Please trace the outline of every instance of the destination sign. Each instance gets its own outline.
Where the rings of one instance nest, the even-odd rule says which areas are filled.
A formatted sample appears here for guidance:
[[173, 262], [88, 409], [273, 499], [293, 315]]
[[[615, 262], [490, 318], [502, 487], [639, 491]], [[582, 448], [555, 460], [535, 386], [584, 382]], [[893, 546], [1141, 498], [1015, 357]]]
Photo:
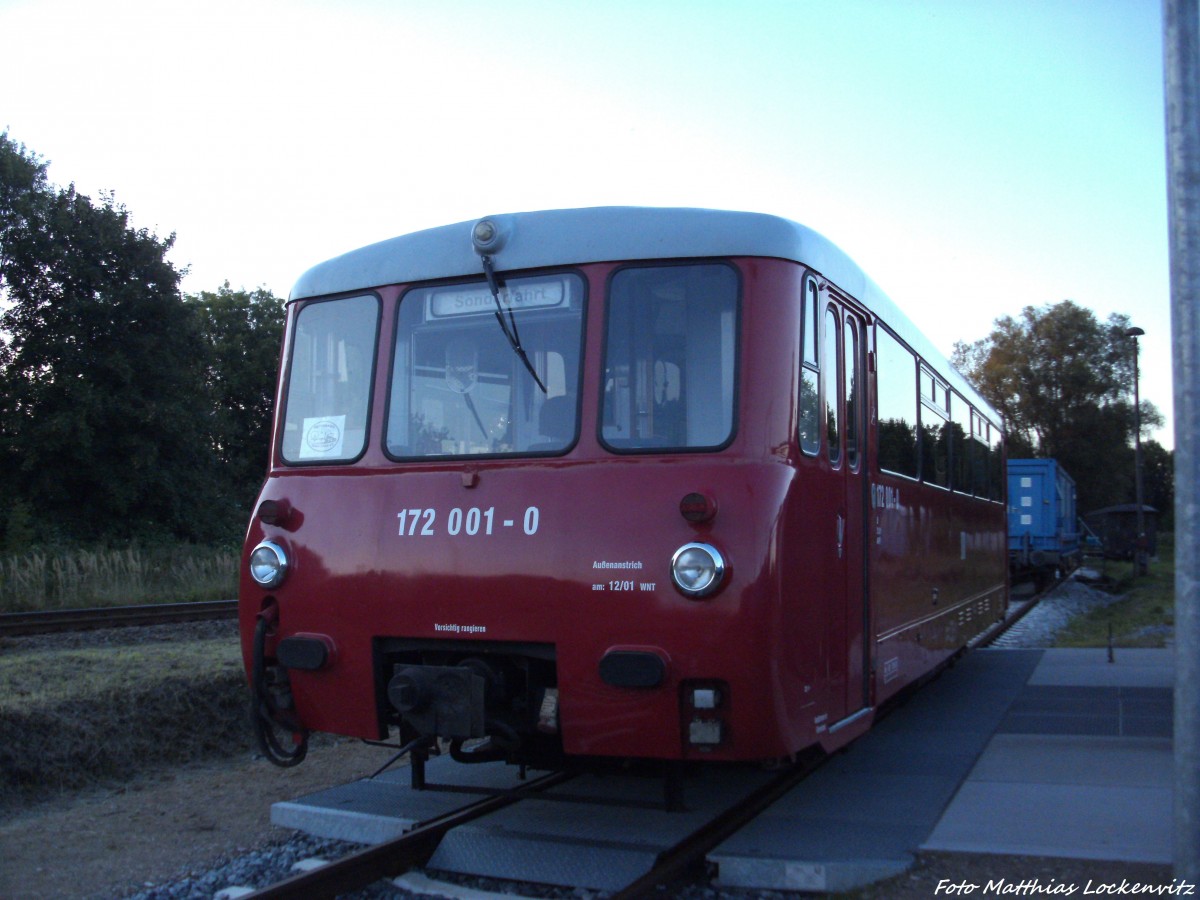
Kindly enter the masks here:
[[[552, 308], [566, 305], [569, 300], [569, 288], [565, 279], [556, 279], [512, 280], [499, 290], [499, 300], [502, 308], [516, 310]], [[432, 319], [491, 312], [496, 311], [496, 301], [486, 283], [433, 290], [429, 296], [429, 312]]]

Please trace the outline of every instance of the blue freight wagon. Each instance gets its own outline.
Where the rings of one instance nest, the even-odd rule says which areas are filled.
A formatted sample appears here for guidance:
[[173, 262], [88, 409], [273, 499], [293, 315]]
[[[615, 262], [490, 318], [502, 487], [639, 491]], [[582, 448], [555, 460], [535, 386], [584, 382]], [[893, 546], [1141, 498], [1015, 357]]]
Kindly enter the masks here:
[[1077, 515], [1075, 482], [1054, 459], [1008, 459], [1008, 530], [1010, 569], [1014, 581], [1032, 579], [1043, 585], [1076, 569], [1082, 560], [1081, 538]]

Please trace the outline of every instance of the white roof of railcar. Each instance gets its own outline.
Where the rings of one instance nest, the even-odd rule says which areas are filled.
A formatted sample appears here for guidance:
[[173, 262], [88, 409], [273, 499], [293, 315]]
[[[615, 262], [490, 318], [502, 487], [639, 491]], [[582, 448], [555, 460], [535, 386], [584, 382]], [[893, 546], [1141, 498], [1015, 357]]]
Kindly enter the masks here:
[[[501, 231], [501, 246], [492, 255], [499, 272], [554, 266], [614, 261], [751, 256], [789, 259], [811, 268], [872, 311], [965, 396], [999, 423], [999, 416], [878, 286], [841, 250], [817, 232], [790, 220], [759, 213], [687, 208], [601, 207], [528, 212], [487, 216]], [[484, 274], [481, 259], [471, 241], [476, 219], [399, 236], [354, 250], [308, 269], [298, 280], [290, 295], [293, 300], [395, 284]]]

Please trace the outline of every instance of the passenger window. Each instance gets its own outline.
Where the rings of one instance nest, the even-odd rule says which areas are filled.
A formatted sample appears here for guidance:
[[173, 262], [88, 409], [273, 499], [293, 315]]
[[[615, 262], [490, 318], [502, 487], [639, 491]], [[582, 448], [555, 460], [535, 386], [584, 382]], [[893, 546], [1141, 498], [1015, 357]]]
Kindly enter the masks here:
[[952, 411], [951, 434], [951, 462], [953, 469], [953, 487], [955, 491], [968, 494], [972, 493], [971, 428], [971, 407], [959, 396], [955, 394], [951, 397]]
[[810, 277], [806, 280], [804, 288], [801, 343], [802, 351], [799, 392], [799, 441], [802, 452], [814, 456], [819, 452], [820, 446], [817, 335], [818, 288], [816, 280]]
[[877, 331], [877, 358], [878, 424], [877, 433], [879, 466], [883, 470], [914, 478], [918, 476], [917, 435], [917, 366], [915, 356], [889, 332], [881, 327]]
[[989, 464], [989, 499], [996, 501], [1002, 501], [1005, 482], [1004, 461], [1002, 443], [1002, 431], [996, 426], [990, 423]]
[[824, 396], [829, 460], [835, 465], [840, 462], [842, 449], [838, 399], [841, 392], [838, 375], [837, 355], [839, 347], [838, 332], [838, 318], [835, 311], [831, 306], [826, 313], [825, 332], [823, 346], [822, 371], [825, 382]]
[[948, 421], [947, 409], [948, 387], [941, 383], [931, 370], [922, 367], [921, 374], [922, 393], [921, 420], [921, 477], [925, 482], [947, 488], [951, 485], [950, 453], [951, 433]]
[[818, 367], [818, 351], [817, 323], [819, 304], [819, 292], [817, 281], [809, 276], [805, 283], [805, 295], [803, 303], [803, 362], [808, 364], [814, 368]]
[[860, 436], [860, 420], [861, 416], [859, 395], [860, 387], [860, 360], [858, 331], [854, 318], [847, 316], [844, 335], [845, 349], [844, 355], [845, 377], [845, 428], [847, 463], [853, 470], [858, 467], [858, 451]]

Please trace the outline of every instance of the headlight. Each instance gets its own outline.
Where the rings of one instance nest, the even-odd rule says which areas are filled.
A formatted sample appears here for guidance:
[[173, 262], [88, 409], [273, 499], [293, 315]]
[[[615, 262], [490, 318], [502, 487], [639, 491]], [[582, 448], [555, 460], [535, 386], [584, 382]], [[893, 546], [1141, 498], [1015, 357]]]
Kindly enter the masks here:
[[264, 541], [255, 547], [250, 557], [249, 564], [250, 575], [256, 583], [265, 588], [272, 589], [278, 587], [285, 579], [288, 569], [287, 555], [282, 548], [270, 541]]
[[671, 566], [672, 579], [677, 589], [687, 596], [697, 598], [708, 596], [718, 590], [724, 579], [726, 568], [725, 562], [719, 551], [711, 545], [702, 543], [689, 543], [679, 548], [672, 557]]

